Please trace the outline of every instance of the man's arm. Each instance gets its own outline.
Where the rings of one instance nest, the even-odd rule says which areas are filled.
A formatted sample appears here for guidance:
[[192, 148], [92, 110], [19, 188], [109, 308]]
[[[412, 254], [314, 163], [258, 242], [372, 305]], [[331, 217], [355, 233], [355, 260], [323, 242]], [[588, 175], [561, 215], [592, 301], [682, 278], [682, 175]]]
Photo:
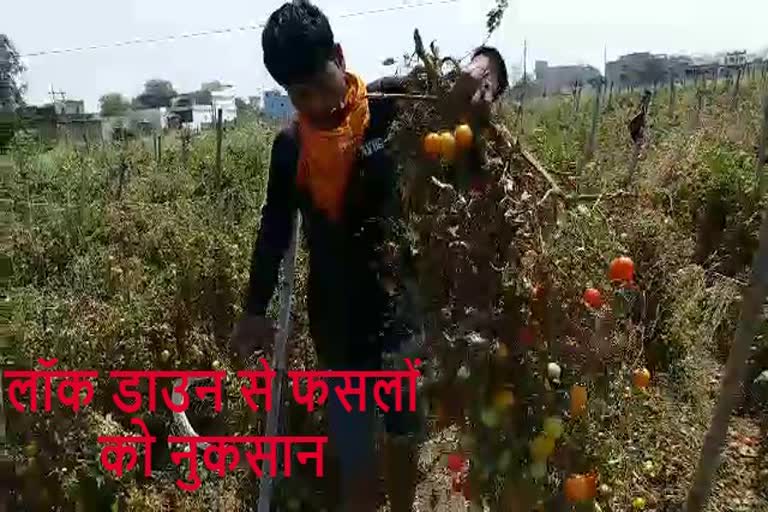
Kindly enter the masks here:
[[264, 316], [276, 286], [279, 268], [292, 234], [292, 224], [296, 207], [295, 181], [298, 150], [297, 142], [293, 130], [285, 130], [276, 137], [272, 148], [266, 200], [262, 210], [262, 217], [251, 260], [249, 285], [245, 305], [245, 314], [235, 327], [231, 340], [232, 348], [245, 360], [255, 352], [264, 348], [264, 344], [274, 337], [274, 329], [272, 323]]
[[272, 297], [277, 281], [279, 266], [290, 242], [293, 221], [296, 208], [295, 181], [297, 157], [297, 142], [292, 131], [284, 129], [275, 139], [272, 148], [266, 200], [262, 209], [261, 221], [251, 260], [249, 285], [245, 306], [246, 313], [250, 315], [263, 316]]

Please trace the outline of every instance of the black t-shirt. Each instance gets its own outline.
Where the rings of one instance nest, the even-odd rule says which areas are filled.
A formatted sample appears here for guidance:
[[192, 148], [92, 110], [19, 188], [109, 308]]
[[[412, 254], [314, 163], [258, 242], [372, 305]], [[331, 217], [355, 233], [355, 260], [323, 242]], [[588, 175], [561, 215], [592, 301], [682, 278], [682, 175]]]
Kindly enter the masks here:
[[[273, 144], [266, 201], [263, 207], [261, 223], [251, 262], [250, 281], [246, 309], [251, 314], [263, 315], [274, 292], [280, 263], [289, 244], [295, 210], [302, 214], [302, 230], [309, 252], [308, 306], [311, 332], [321, 364], [332, 369], [376, 369], [380, 364], [382, 351], [395, 349], [417, 326], [414, 298], [405, 289], [407, 249], [397, 234], [400, 218], [400, 206], [398, 168], [387, 147], [388, 131], [397, 113], [394, 100], [370, 98], [369, 103], [371, 120], [345, 195], [345, 210], [340, 221], [333, 222], [314, 206], [308, 192], [296, 185], [299, 143], [296, 125], [288, 127], [278, 134]], [[368, 85], [368, 92], [404, 93], [404, 80], [397, 78], [385, 78]]]

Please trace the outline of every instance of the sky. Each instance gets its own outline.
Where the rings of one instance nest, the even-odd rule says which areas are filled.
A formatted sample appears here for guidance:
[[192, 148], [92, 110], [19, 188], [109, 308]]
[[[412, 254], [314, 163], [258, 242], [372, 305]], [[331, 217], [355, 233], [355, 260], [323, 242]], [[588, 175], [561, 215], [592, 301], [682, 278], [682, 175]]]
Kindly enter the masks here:
[[[768, 0], [642, 0], [509, 0], [510, 6], [502, 24], [489, 43], [500, 48], [511, 68], [522, 68], [524, 40], [528, 47], [528, 69], [532, 71], [534, 60], [548, 60], [551, 65], [590, 64], [602, 70], [606, 53], [608, 61], [637, 50], [659, 53], [710, 53], [740, 49], [756, 51], [768, 48]], [[69, 99], [85, 99], [87, 111], [97, 111], [99, 97], [108, 92], [119, 92], [131, 98], [141, 92], [145, 79], [158, 78], [169, 79], [180, 93], [197, 89], [202, 82], [220, 80], [234, 85], [237, 96], [260, 95], [264, 89], [276, 87], [263, 66], [260, 45], [260, 28], [229, 34], [26, 58], [27, 102], [34, 104], [50, 101], [49, 90], [64, 91]], [[139, 38], [154, 38], [229, 27], [258, 26], [285, 0], [71, 0], [1, 0], [2, 30], [6, 32], [22, 54], [48, 50], [114, 43]], [[402, 54], [413, 52], [412, 31], [418, 27], [426, 41], [436, 40], [443, 55], [463, 56], [485, 39], [485, 16], [494, 0], [378, 0], [314, 0], [329, 15], [336, 37], [345, 51], [348, 67], [370, 81], [396, 70], [381, 63], [390, 56], [402, 61]], [[398, 7], [409, 7], [376, 14], [347, 16], [352, 13]]]

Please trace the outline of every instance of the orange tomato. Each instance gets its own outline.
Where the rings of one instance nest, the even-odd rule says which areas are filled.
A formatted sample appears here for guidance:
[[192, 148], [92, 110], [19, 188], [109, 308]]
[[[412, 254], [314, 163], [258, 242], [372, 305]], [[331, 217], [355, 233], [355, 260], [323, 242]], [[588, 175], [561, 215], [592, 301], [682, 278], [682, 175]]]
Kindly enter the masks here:
[[650, 383], [651, 375], [649, 370], [645, 368], [641, 368], [643, 369], [638, 369], [633, 372], [633, 382], [634, 386], [640, 389], [644, 389], [648, 387]]
[[455, 130], [454, 135], [457, 147], [462, 150], [469, 148], [473, 142], [473, 133], [471, 127], [467, 124], [462, 124], [457, 126]]
[[596, 488], [596, 478], [592, 475], [588, 476], [577, 474], [573, 474], [564, 482], [564, 491], [568, 502], [575, 503], [589, 501], [595, 498], [597, 489]]
[[423, 143], [424, 150], [427, 155], [432, 158], [438, 158], [441, 152], [441, 147], [442, 143], [440, 135], [436, 133], [430, 133], [425, 136]]
[[445, 161], [450, 163], [454, 160], [456, 153], [456, 140], [451, 133], [446, 131], [440, 135], [440, 154]]
[[615, 259], [611, 262], [609, 270], [609, 277], [611, 281], [620, 281], [629, 282], [634, 280], [634, 264], [632, 260], [626, 256], [622, 256]]
[[585, 303], [594, 309], [599, 309], [603, 304], [603, 299], [600, 291], [595, 288], [589, 288], [584, 292], [583, 299]]
[[575, 417], [583, 415], [586, 411], [587, 405], [587, 400], [588, 396], [586, 387], [579, 385], [573, 385], [570, 394], [570, 409], [571, 415]]

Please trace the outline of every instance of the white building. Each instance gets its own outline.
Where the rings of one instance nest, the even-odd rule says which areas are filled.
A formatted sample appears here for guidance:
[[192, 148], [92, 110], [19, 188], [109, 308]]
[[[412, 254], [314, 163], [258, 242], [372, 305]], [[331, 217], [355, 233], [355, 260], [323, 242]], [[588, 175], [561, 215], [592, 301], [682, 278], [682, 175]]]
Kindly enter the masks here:
[[224, 122], [231, 122], [235, 120], [237, 116], [237, 111], [234, 92], [231, 86], [229, 86], [225, 89], [211, 92], [212, 104], [213, 113], [217, 113], [220, 108], [222, 111], [222, 118]]

